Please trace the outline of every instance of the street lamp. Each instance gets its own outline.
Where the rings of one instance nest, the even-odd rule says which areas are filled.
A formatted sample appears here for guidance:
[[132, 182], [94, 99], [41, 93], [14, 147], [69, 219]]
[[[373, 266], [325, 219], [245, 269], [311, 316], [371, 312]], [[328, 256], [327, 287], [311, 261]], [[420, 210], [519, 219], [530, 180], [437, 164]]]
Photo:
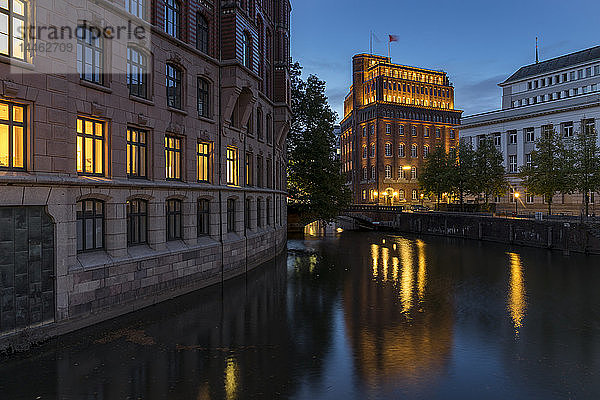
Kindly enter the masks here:
[[423, 206], [424, 200], [424, 194], [422, 193], [420, 194], [421, 206]]
[[519, 191], [514, 193], [515, 201], [515, 216], [519, 215], [518, 214], [518, 202], [520, 195]]

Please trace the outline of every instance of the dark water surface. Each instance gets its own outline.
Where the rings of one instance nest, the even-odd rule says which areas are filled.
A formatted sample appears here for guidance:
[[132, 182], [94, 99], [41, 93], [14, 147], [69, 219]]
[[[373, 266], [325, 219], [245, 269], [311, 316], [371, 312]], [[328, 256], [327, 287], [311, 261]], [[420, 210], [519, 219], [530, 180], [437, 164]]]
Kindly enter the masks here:
[[290, 240], [288, 255], [241, 278], [55, 340], [23, 357], [3, 360], [0, 369], [0, 399], [232, 399], [241, 398], [344, 399], [600, 399], [600, 257], [564, 256], [560, 253], [469, 241], [364, 233], [344, 233], [337, 237]]

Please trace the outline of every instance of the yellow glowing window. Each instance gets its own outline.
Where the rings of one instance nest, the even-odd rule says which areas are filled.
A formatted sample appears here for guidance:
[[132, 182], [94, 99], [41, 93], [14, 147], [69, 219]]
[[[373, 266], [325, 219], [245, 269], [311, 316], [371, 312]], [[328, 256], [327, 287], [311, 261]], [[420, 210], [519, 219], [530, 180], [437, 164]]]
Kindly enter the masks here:
[[197, 147], [198, 169], [198, 181], [205, 182], [210, 182], [210, 161], [211, 143], [205, 142], [200, 142]]
[[26, 110], [24, 106], [16, 104], [4, 102], [0, 102], [0, 168], [5, 169], [25, 169], [26, 136], [25, 117]]
[[127, 173], [130, 178], [146, 178], [147, 154], [147, 147], [146, 143], [147, 139], [147, 135], [146, 131], [132, 128], [127, 128]]
[[239, 185], [239, 170], [238, 151], [237, 147], [233, 146], [228, 146], [226, 155], [227, 177], [227, 185]]
[[100, 176], [104, 174], [103, 162], [104, 158], [104, 123], [101, 121], [78, 117], [77, 122], [77, 172], [82, 175], [95, 175]]
[[166, 180], [177, 180], [181, 179], [181, 139], [176, 137], [170, 136], [165, 136], [165, 151], [166, 173]]

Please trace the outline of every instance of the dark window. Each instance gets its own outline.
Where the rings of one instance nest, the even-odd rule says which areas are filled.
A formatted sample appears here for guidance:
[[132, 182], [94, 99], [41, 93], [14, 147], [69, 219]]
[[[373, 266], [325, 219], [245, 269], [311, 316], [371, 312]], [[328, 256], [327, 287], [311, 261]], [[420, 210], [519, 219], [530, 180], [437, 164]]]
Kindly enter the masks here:
[[177, 180], [181, 179], [181, 139], [171, 136], [165, 136], [165, 151], [166, 173], [166, 180]]
[[127, 173], [130, 178], [146, 178], [146, 172], [147, 160], [146, 162], [147, 150], [146, 131], [133, 128], [127, 128]]
[[266, 222], [267, 226], [270, 226], [271, 224], [271, 202], [270, 198], [267, 198], [266, 203]]
[[24, 106], [6, 102], [0, 102], [0, 169], [25, 169], [26, 143], [26, 109]]
[[104, 248], [104, 202], [94, 199], [90, 199], [77, 202], [77, 211], [76, 215], [77, 223], [77, 252], [83, 252], [96, 250]]
[[197, 227], [197, 233], [199, 237], [202, 236], [209, 235], [210, 229], [209, 231], [210, 221], [209, 222], [210, 214], [210, 204], [209, 200], [205, 199], [198, 200]]
[[81, 175], [92, 175], [101, 176], [105, 173], [103, 167], [104, 161], [104, 124], [102, 122], [81, 117], [77, 117], [77, 172]]
[[142, 52], [135, 48], [129, 47], [127, 49], [127, 85], [129, 89], [129, 93], [132, 95], [144, 98], [148, 98], [148, 57]]
[[98, 29], [94, 27], [87, 27], [79, 26], [77, 30], [77, 69], [81, 79], [99, 84], [103, 84], [103, 41]]
[[182, 233], [181, 222], [182, 216], [181, 205], [181, 201], [176, 199], [172, 199], [166, 201], [166, 213], [167, 237], [167, 241], [177, 240], [182, 238]]
[[127, 223], [128, 245], [137, 245], [147, 243], [147, 201], [139, 199], [136, 199], [127, 201], [126, 207], [127, 211]]
[[257, 127], [256, 125], [257, 138], [261, 140], [263, 139], [263, 116], [262, 111], [263, 110], [259, 109], [257, 111], [257, 121], [256, 119]]
[[246, 31], [243, 35], [242, 44], [242, 54], [244, 66], [248, 68], [252, 68], [252, 42], [250, 34]]
[[257, 226], [259, 227], [263, 227], [263, 201], [262, 199], [258, 199], [257, 202]]
[[257, 186], [259, 187], [263, 187], [264, 183], [263, 164], [263, 157], [261, 156], [257, 156]]
[[272, 118], [270, 114], [269, 113], [266, 117], [266, 138], [268, 143], [271, 143], [272, 141]]
[[165, 4], [165, 29], [166, 33], [176, 38], [180, 37], [181, 14], [181, 10], [180, 3], [176, 0], [167, 0]]
[[246, 162], [245, 160], [246, 166], [245, 174], [246, 178], [246, 186], [252, 186], [253, 184], [253, 154], [251, 153], [246, 153]]
[[246, 229], [251, 229], [251, 199], [247, 198], [245, 202], [244, 216], [245, 224]]
[[166, 64], [166, 76], [167, 98], [167, 105], [174, 108], [181, 109], [182, 107], [182, 71], [175, 66], [170, 64]]
[[227, 232], [235, 232], [236, 228], [236, 223], [235, 219], [236, 219], [235, 213], [236, 213], [235, 207], [235, 203], [236, 203], [235, 199], [228, 199], [227, 202]]
[[206, 79], [202, 78], [198, 78], [197, 106], [198, 110], [198, 115], [202, 117], [208, 118], [210, 115], [210, 108], [209, 87], [210, 89], [209, 83]]
[[208, 23], [206, 19], [202, 14], [198, 13], [197, 16], [197, 33], [196, 31], [197, 39], [197, 49], [204, 53], [208, 54], [209, 34], [209, 27]]

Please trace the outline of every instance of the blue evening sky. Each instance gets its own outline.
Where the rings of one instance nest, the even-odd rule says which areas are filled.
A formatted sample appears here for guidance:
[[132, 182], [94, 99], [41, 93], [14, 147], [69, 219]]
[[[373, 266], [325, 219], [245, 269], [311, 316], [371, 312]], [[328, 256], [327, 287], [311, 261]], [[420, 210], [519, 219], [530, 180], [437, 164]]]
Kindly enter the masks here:
[[501, 108], [501, 90], [497, 85], [522, 66], [535, 62], [535, 36], [539, 37], [540, 61], [595, 46], [600, 44], [600, 0], [520, 0], [491, 1], [487, 0], [431, 1], [377, 0], [292, 0], [292, 57], [303, 65], [305, 74], [315, 74], [327, 82], [327, 92], [331, 105], [341, 118], [343, 111], [343, 100], [351, 84], [351, 59], [354, 54], [369, 52], [369, 31], [373, 30], [382, 42], [374, 44], [374, 54], [387, 55], [387, 34], [399, 35], [400, 42], [392, 43], [392, 61], [396, 63], [445, 70], [455, 86], [455, 108], [464, 110], [464, 116]]

